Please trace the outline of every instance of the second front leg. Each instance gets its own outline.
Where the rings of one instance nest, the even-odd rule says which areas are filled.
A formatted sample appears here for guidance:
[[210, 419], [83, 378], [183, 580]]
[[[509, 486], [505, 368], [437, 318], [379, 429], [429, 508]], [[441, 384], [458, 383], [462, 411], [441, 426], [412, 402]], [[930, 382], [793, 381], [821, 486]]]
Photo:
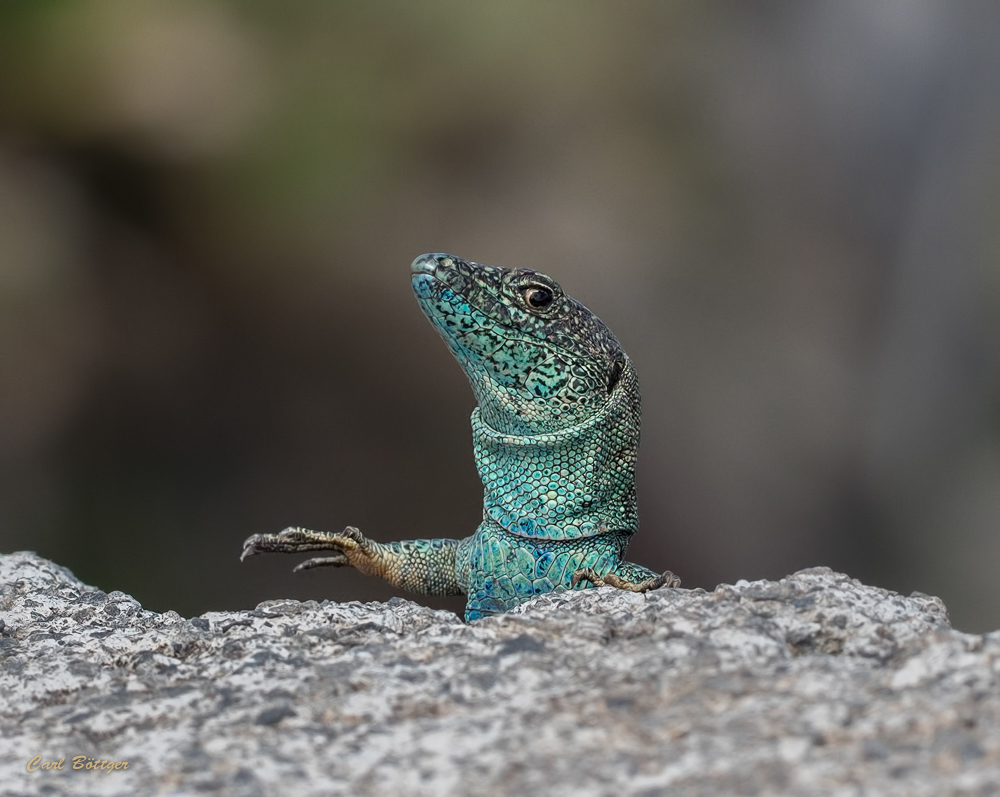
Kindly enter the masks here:
[[627, 591], [642, 593], [662, 588], [675, 588], [680, 586], [682, 580], [670, 571], [658, 574], [644, 567], [623, 560], [614, 568], [602, 576], [595, 569], [588, 567], [579, 569], [573, 574], [571, 582], [574, 589], [580, 582], [589, 582], [598, 587], [608, 586]]
[[261, 553], [298, 553], [314, 551], [331, 551], [331, 555], [307, 560], [296, 567], [295, 572], [325, 566], [351, 566], [364, 573], [380, 577], [399, 588], [420, 594], [447, 595], [464, 595], [465, 591], [459, 582], [455, 570], [455, 556], [460, 540], [447, 538], [410, 540], [388, 543], [380, 543], [366, 537], [355, 527], [347, 527], [342, 533], [322, 532], [292, 527], [277, 534], [253, 535], [245, 541], [241, 559]]

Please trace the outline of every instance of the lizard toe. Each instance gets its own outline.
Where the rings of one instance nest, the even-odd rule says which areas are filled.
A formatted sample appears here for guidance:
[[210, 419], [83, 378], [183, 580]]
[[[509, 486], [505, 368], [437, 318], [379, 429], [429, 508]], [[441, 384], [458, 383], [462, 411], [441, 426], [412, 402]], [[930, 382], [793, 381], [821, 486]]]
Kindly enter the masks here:
[[338, 554], [334, 556], [324, 557], [314, 557], [299, 564], [293, 569], [293, 573], [302, 572], [311, 569], [328, 566], [337, 567], [349, 566], [350, 562], [344, 554]]

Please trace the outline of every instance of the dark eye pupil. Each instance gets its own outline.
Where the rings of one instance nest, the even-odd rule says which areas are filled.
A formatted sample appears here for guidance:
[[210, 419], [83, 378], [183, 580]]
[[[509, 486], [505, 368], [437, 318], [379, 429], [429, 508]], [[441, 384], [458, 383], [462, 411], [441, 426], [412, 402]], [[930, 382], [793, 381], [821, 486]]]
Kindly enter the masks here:
[[534, 288], [527, 291], [525, 297], [528, 304], [534, 308], [544, 308], [552, 302], [553, 296], [549, 290], [542, 288]]

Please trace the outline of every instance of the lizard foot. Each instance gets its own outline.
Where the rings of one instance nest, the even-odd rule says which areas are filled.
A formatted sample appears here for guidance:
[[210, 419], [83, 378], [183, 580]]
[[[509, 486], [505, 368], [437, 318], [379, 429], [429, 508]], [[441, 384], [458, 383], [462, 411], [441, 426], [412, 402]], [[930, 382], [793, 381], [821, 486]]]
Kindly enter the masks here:
[[319, 532], [296, 527], [290, 527], [277, 534], [256, 534], [251, 536], [244, 542], [241, 560], [260, 553], [295, 553], [319, 550], [331, 550], [336, 552], [334, 556], [310, 560], [295, 569], [298, 570], [321, 566], [343, 566], [351, 564], [347, 555], [366, 546], [369, 542], [356, 527], [346, 527], [342, 533]]
[[330, 551], [330, 555], [311, 558], [297, 565], [292, 572], [298, 572], [323, 567], [353, 567], [363, 573], [383, 578], [393, 585], [412, 592], [441, 595], [465, 595], [464, 587], [457, 582], [455, 574], [455, 555], [460, 541], [456, 539], [415, 540], [386, 543], [379, 543], [364, 536], [357, 528], [347, 527], [340, 533], [323, 532], [291, 527], [277, 534], [259, 534], [250, 536], [244, 543], [241, 559], [261, 553], [302, 553], [312, 551]]
[[582, 581], [588, 581], [597, 587], [609, 586], [628, 591], [641, 593], [665, 587], [670, 588], [679, 587], [681, 582], [679, 578], [670, 571], [666, 571], [661, 575], [643, 580], [639, 582], [633, 582], [623, 579], [614, 572], [609, 572], [602, 579], [593, 568], [583, 568], [574, 573], [570, 583], [574, 587]]

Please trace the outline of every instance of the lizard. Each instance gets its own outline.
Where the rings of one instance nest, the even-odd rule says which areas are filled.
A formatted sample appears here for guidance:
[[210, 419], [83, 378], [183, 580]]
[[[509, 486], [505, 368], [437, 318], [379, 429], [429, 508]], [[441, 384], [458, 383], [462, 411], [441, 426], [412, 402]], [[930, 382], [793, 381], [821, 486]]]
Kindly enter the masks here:
[[332, 552], [297, 565], [295, 572], [325, 566], [352, 566], [404, 590], [420, 594], [467, 596], [465, 621], [502, 613], [537, 595], [552, 591], [606, 585], [635, 592], [679, 586], [680, 580], [669, 571], [661, 574], [624, 560], [627, 544], [638, 528], [635, 471], [640, 425], [640, 396], [634, 366], [611, 331], [595, 314], [564, 292], [552, 278], [535, 270], [478, 264], [446, 253], [431, 253], [416, 258], [411, 265], [411, 284], [421, 309], [446, 342], [468, 378], [477, 402], [471, 419], [475, 461], [484, 487], [483, 521], [470, 537], [376, 542], [350, 526], [338, 534], [293, 527], [276, 534], [254, 534], [245, 541], [241, 559], [261, 553]]

